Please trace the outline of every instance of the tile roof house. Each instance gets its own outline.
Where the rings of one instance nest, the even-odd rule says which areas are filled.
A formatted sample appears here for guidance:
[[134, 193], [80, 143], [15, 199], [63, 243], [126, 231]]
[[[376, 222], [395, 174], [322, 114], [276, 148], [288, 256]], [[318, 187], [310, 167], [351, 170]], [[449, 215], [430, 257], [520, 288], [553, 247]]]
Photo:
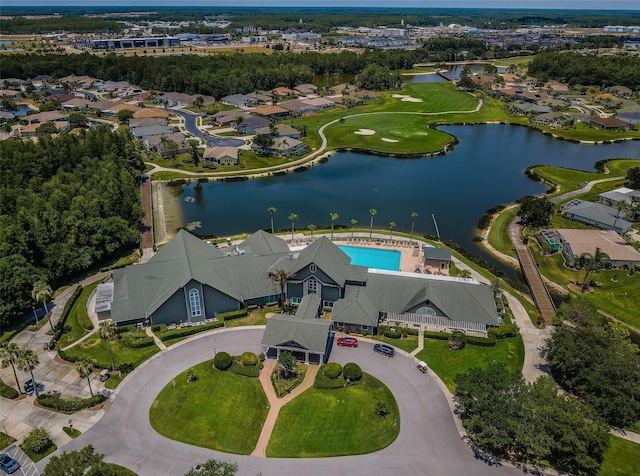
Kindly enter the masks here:
[[169, 114], [166, 110], [159, 108], [149, 107], [145, 107], [134, 112], [134, 118], [161, 118], [168, 119]]
[[[442, 330], [458, 329], [478, 335], [486, 335], [488, 326], [498, 326], [500, 321], [491, 289], [471, 279], [449, 278], [379, 270], [351, 265], [350, 258], [326, 237], [322, 237], [301, 250], [290, 250], [283, 239], [260, 230], [228, 251], [211, 246], [182, 229], [146, 263], [113, 270], [114, 289], [109, 318], [118, 324], [138, 322], [159, 323], [192, 323], [217, 318], [218, 314], [261, 304], [277, 302], [281, 295], [272, 277], [281, 270], [288, 276], [283, 296], [288, 303], [300, 306], [295, 316], [275, 316], [268, 321], [262, 344], [268, 352], [278, 352], [285, 348], [298, 352], [298, 358], [316, 362], [322, 361], [329, 346], [330, 329], [335, 325], [373, 332], [380, 322]], [[317, 319], [321, 308], [332, 307], [331, 320]]]
[[276, 137], [273, 141], [272, 145], [265, 150], [263, 150], [255, 144], [251, 146], [251, 149], [257, 152], [265, 153], [266, 155], [280, 157], [287, 157], [293, 155], [301, 155], [308, 149], [308, 145], [300, 140], [288, 137]]
[[50, 122], [66, 120], [67, 116], [57, 111], [48, 111], [39, 113], [25, 116], [21, 119], [31, 124], [38, 122], [42, 123], [46, 122]]
[[596, 129], [605, 130], [615, 130], [620, 131], [629, 130], [633, 129], [633, 125], [616, 117], [608, 117], [604, 118], [596, 116], [591, 116], [589, 123], [590, 126]]
[[574, 258], [585, 253], [594, 254], [597, 247], [610, 258], [604, 262], [615, 268], [640, 266], [640, 253], [625, 241], [619, 234], [612, 230], [589, 230], [567, 229], [561, 229], [556, 231], [562, 236], [562, 253], [569, 262], [573, 262]]
[[298, 85], [294, 87], [294, 90], [301, 94], [301, 95], [306, 96], [314, 94], [317, 94], [318, 90], [318, 87], [312, 84], [306, 83], [304, 84]]

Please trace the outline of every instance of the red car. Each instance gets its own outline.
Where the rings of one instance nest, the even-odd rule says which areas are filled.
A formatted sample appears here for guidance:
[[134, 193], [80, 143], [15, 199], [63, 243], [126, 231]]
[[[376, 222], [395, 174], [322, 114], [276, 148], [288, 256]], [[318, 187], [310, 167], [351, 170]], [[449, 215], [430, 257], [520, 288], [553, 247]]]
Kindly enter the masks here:
[[337, 341], [337, 345], [341, 346], [354, 347], [358, 347], [358, 342], [356, 338], [349, 337], [346, 337], [342, 338], [338, 338]]

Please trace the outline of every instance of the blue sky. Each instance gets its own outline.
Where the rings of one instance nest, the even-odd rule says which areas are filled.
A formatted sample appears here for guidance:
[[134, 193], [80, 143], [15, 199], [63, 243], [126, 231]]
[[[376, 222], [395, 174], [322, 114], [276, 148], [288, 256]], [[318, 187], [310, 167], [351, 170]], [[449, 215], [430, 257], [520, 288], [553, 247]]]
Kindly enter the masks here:
[[[534, 9], [553, 9], [632, 10], [640, 10], [640, 2], [636, 0], [611, 0], [607, 1], [597, 0], [448, 0], [397, 0], [393, 2], [386, 0], [185, 0], [182, 6], [277, 6], [282, 7], [293, 6], [297, 7], [306, 6], [312, 7], [316, 6], [361, 7], [388, 7], [401, 8], [405, 7], [442, 8], [511, 8]], [[2, 0], [2, 6], [21, 6], [25, 7], [36, 6], [141, 6], [147, 7], [158, 6], [175, 6], [177, 2], [173, 0]]]

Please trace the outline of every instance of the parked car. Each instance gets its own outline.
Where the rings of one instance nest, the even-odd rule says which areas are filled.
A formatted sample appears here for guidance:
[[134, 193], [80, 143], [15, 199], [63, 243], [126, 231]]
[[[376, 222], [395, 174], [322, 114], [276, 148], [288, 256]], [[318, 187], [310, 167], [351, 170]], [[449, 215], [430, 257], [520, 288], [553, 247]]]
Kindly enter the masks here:
[[373, 348], [374, 351], [382, 354], [389, 357], [393, 357], [395, 355], [395, 351], [393, 347], [385, 344], [375, 344]]
[[417, 368], [420, 372], [425, 373], [427, 373], [428, 369], [427, 365], [425, 362], [421, 361], [417, 364]]
[[20, 468], [20, 464], [13, 458], [6, 454], [0, 454], [0, 469], [1, 469], [8, 474], [11, 474], [15, 472]]
[[350, 337], [342, 337], [337, 339], [337, 345], [341, 346], [354, 347], [358, 347], [358, 342], [356, 338]]
[[104, 369], [100, 371], [99, 376], [99, 380], [100, 382], [104, 382], [110, 378], [110, 373], [108, 369]]

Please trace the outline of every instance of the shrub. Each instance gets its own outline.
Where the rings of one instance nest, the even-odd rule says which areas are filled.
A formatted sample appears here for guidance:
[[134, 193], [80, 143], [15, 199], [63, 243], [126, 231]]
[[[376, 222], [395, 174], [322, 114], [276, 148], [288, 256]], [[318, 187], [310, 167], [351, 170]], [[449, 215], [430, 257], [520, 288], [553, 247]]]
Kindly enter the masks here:
[[123, 343], [128, 347], [134, 349], [147, 347], [155, 345], [154, 339], [151, 337], [144, 334], [131, 333], [126, 335], [123, 340]]
[[378, 335], [382, 334], [386, 337], [394, 339], [398, 339], [402, 337], [402, 329], [400, 328], [391, 328], [387, 326], [379, 326], [378, 331]]
[[375, 406], [374, 410], [377, 416], [381, 418], [386, 418], [386, 417], [389, 413], [388, 405], [384, 402], [382, 401], [378, 401]]
[[222, 322], [215, 322], [198, 326], [186, 327], [178, 329], [168, 330], [164, 332], [158, 334], [158, 336], [163, 342], [168, 340], [192, 335], [209, 330], [219, 328], [225, 324]]
[[93, 407], [105, 401], [107, 398], [100, 394], [90, 398], [77, 400], [68, 400], [60, 398], [54, 395], [47, 394], [43, 394], [36, 397], [36, 402], [39, 406], [63, 413], [73, 413], [80, 410]]
[[463, 332], [459, 331], [454, 331], [451, 336], [449, 341], [449, 345], [452, 349], [459, 350], [463, 349], [465, 347], [467, 340], [467, 336]]
[[264, 353], [260, 353], [259, 356], [259, 358], [260, 362], [264, 362], [266, 357]]
[[488, 330], [489, 334], [494, 336], [498, 339], [515, 337], [518, 331], [517, 325], [511, 323], [504, 322], [503, 321], [499, 327], [493, 327]]
[[490, 334], [487, 338], [482, 337], [470, 336], [466, 336], [466, 343], [471, 345], [475, 345], [483, 347], [492, 347], [496, 345], [497, 340], [496, 336]]
[[324, 364], [323, 371], [324, 375], [330, 379], [335, 379], [340, 376], [342, 372], [342, 368], [340, 364], [335, 362], [332, 362], [325, 365]]
[[243, 317], [247, 316], [248, 312], [247, 309], [240, 309], [240, 310], [223, 313], [219, 314], [217, 317], [219, 320], [226, 321]]
[[157, 324], [152, 326], [152, 331], [155, 332], [163, 332], [167, 331], [167, 327], [166, 324], [162, 323], [161, 324]]
[[127, 325], [117, 326], [116, 329], [116, 333], [118, 334], [122, 334], [128, 332], [134, 332], [138, 329], [136, 324], [129, 324]]
[[476, 225], [478, 229], [482, 230], [487, 228], [490, 224], [491, 223], [492, 215], [488, 213], [486, 213], [481, 216], [478, 220]]
[[247, 377], [258, 377], [260, 372], [260, 368], [256, 366], [249, 366], [245, 367], [234, 363], [230, 369], [235, 374]]
[[230, 368], [233, 362], [231, 356], [226, 352], [222, 351], [217, 353], [214, 359], [214, 365], [216, 369], [224, 371]]
[[241, 357], [241, 363], [243, 367], [257, 366], [256, 365], [258, 361], [258, 358], [255, 353], [251, 352], [244, 352]]
[[45, 428], [39, 427], [34, 427], [25, 438], [21, 446], [24, 451], [28, 453], [35, 453], [37, 454], [42, 453], [51, 446], [52, 442], [51, 436]]
[[0, 396], [9, 399], [13, 399], [18, 397], [19, 395], [18, 391], [14, 388], [8, 385], [3, 381], [0, 378]]
[[362, 377], [362, 371], [359, 365], [355, 363], [346, 363], [343, 368], [343, 378], [352, 381], [359, 381]]
[[452, 337], [450, 333], [440, 332], [428, 331], [424, 331], [424, 337], [427, 338], [441, 340], [448, 340]]

